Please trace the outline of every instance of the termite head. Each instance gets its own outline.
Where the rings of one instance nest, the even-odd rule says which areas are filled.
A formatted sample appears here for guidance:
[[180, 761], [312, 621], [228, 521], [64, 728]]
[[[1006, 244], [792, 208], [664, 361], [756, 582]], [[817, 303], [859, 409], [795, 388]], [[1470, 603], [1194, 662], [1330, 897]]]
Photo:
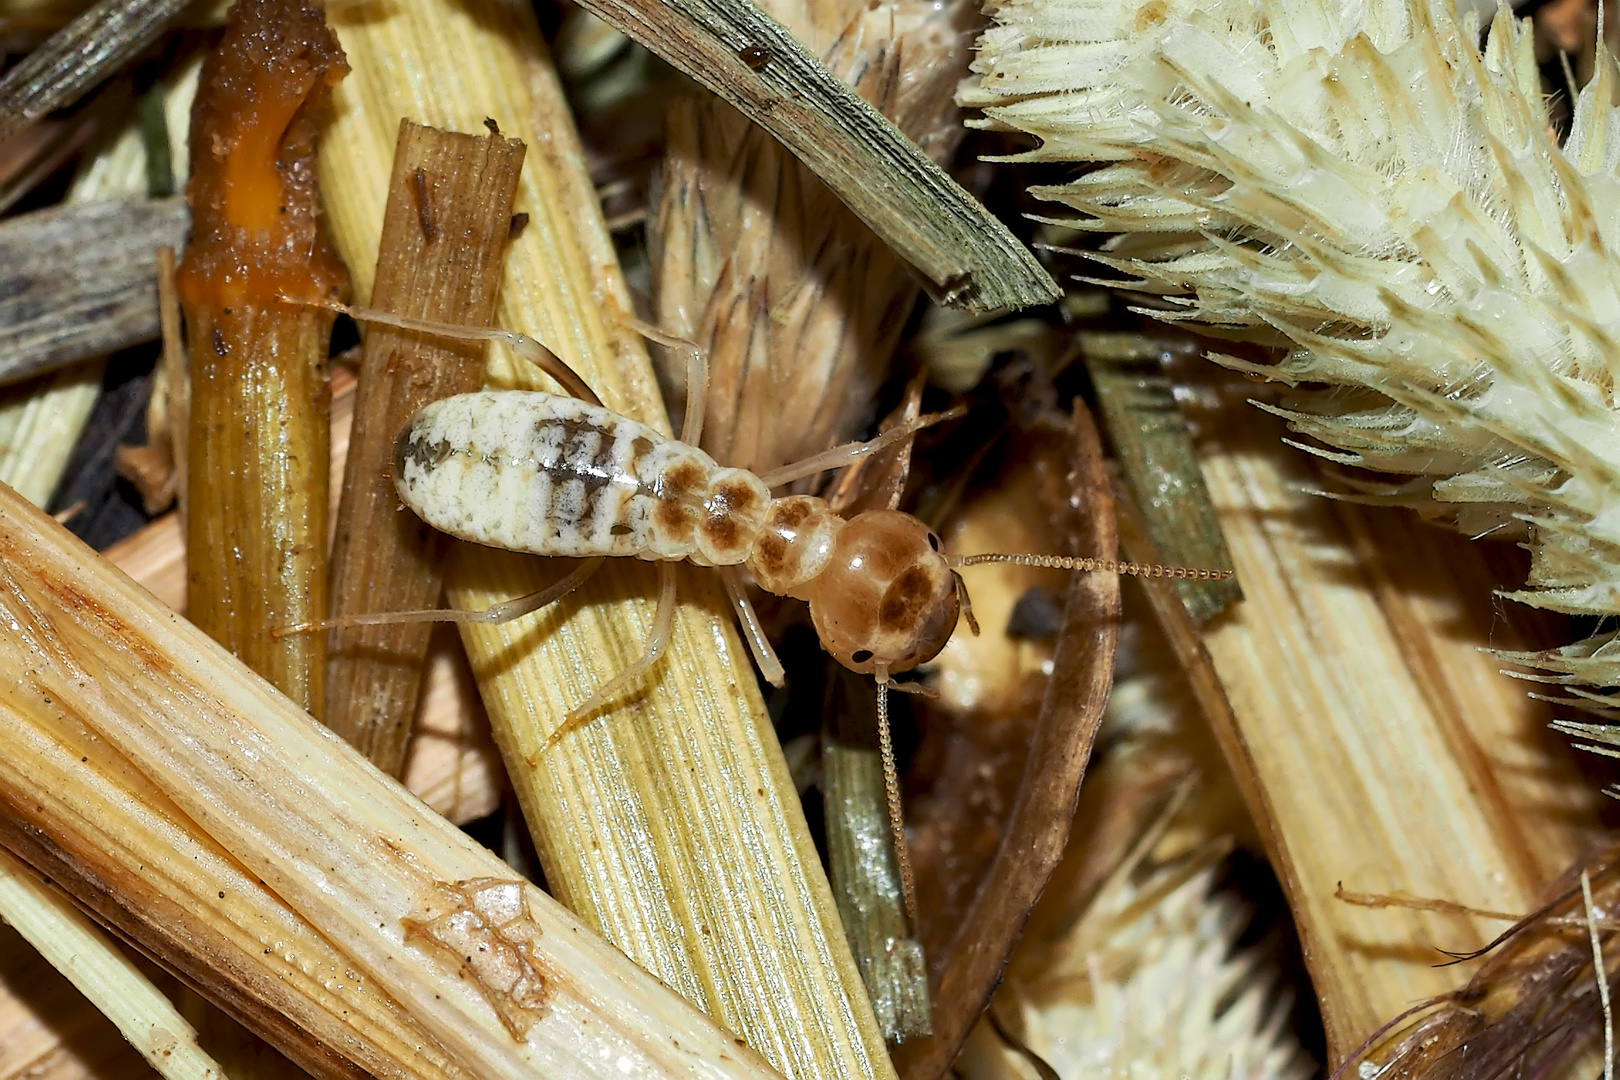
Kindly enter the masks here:
[[941, 651], [955, 629], [961, 609], [957, 576], [943, 555], [938, 537], [916, 518], [898, 511], [882, 510], [858, 514], [839, 530], [827, 565], [802, 589], [823, 648], [845, 666], [859, 673], [902, 672], [930, 660]]

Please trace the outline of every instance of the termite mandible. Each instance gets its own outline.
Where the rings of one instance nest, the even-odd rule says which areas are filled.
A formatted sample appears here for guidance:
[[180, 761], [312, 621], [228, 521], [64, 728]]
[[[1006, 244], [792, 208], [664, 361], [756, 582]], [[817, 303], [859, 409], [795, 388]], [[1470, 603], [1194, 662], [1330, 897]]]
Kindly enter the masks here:
[[719, 570], [761, 672], [774, 685], [783, 685], [783, 670], [751, 609], [740, 567], [765, 591], [806, 601], [822, 647], [843, 666], [877, 679], [879, 733], [889, 808], [909, 914], [914, 902], [887, 711], [887, 688], [916, 689], [890, 679], [929, 661], [943, 649], [964, 613], [977, 634], [959, 568], [992, 561], [1143, 576], [1222, 580], [1229, 572], [1057, 556], [1011, 554], [949, 555], [923, 521], [897, 510], [866, 510], [846, 520], [815, 496], [772, 497], [771, 489], [848, 464], [914, 434], [941, 417], [921, 416], [868, 441], [848, 443], [761, 475], [719, 465], [696, 445], [701, 438], [707, 365], [699, 348], [637, 322], [637, 332], [686, 353], [688, 405], [679, 441], [606, 408], [582, 378], [539, 341], [511, 331], [440, 324], [332, 303], [317, 303], [356, 319], [444, 337], [505, 343], [556, 381], [570, 396], [533, 391], [485, 391], [448, 397], [423, 407], [397, 436], [393, 479], [403, 503], [431, 526], [464, 540], [530, 553], [588, 560], [548, 589], [479, 611], [433, 610], [349, 615], [275, 630], [278, 635], [356, 626], [429, 621], [500, 623], [532, 613], [577, 589], [609, 557], [635, 557], [659, 563], [660, 585], [653, 629], [640, 658], [567, 714], [530, 760], [530, 764], [621, 692], [640, 684], [662, 655], [670, 634], [675, 604], [675, 562], [687, 561]]

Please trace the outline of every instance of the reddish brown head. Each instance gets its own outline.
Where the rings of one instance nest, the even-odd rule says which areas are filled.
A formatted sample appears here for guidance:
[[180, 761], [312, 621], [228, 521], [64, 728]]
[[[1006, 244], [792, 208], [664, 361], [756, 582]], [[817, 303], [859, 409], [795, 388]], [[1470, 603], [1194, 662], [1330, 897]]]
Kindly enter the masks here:
[[803, 589], [823, 647], [844, 666], [861, 673], [906, 671], [938, 655], [955, 629], [960, 611], [955, 575], [942, 554], [938, 538], [918, 519], [897, 511], [882, 510], [858, 514], [838, 533], [832, 555], [824, 569]]

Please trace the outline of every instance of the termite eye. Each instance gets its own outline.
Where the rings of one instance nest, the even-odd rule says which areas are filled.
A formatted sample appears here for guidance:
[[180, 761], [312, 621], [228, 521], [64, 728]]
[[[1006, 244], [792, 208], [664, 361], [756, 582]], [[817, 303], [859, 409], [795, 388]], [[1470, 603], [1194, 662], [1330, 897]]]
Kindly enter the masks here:
[[872, 659], [873, 653], [869, 650], [862, 649], [852, 654], [851, 660], [858, 664], [863, 664]]

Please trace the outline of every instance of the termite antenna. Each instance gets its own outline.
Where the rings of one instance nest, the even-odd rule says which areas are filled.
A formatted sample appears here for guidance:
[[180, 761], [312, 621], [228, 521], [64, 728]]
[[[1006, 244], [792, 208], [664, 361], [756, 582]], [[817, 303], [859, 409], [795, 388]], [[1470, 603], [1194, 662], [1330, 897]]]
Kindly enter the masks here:
[[947, 563], [954, 568], [961, 568], [987, 563], [1009, 563], [1032, 567], [1104, 572], [1127, 576], [1213, 581], [1228, 580], [1234, 576], [1234, 571], [1201, 569], [1155, 564], [1143, 564], [1105, 559], [1068, 557], [1031, 554], [987, 553], [967, 556], [946, 556]]
[[887, 668], [879, 665], [874, 672], [877, 684], [877, 717], [879, 741], [891, 831], [901, 878], [902, 893], [908, 920], [915, 933], [917, 917], [914, 877], [904, 830], [903, 811], [888, 710], [889, 678]]

